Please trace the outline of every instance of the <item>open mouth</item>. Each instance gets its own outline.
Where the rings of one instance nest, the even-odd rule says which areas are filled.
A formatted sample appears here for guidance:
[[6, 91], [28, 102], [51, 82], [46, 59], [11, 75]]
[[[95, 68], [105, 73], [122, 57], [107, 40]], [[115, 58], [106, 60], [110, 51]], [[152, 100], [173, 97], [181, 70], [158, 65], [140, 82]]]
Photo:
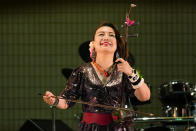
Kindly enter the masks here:
[[107, 41], [103, 42], [101, 42], [100, 45], [107, 46], [112, 46], [112, 43]]

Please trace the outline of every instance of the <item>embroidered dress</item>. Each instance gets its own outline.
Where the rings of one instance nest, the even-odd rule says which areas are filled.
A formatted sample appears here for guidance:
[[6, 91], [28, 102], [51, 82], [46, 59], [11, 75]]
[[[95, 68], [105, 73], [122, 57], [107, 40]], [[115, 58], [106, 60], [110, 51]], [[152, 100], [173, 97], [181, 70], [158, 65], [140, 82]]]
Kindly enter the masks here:
[[[87, 63], [80, 66], [74, 70], [68, 80], [66, 87], [61, 93], [60, 95], [66, 99], [70, 99], [75, 100], [80, 99], [85, 102], [91, 102], [89, 103], [99, 104], [117, 107], [120, 107], [122, 99], [121, 94], [122, 96], [122, 89], [124, 85], [124, 91], [125, 95], [131, 97], [131, 98], [135, 98], [134, 93], [135, 90], [133, 89], [131, 84], [129, 80], [126, 75], [125, 76], [122, 72], [118, 72], [116, 66], [113, 71], [108, 78], [105, 83], [102, 81], [100, 75], [95, 68], [92, 63]], [[108, 123], [105, 125], [101, 125], [97, 122], [92, 123], [83, 119], [80, 123], [78, 130], [81, 131], [114, 131], [114, 126], [112, 121], [112, 123]], [[101, 107], [87, 105], [83, 104], [82, 107], [83, 112], [89, 113], [108, 114], [112, 114], [113, 109], [108, 109]], [[76, 103], [70, 102], [66, 102], [69, 106], [69, 108], [73, 106]]]

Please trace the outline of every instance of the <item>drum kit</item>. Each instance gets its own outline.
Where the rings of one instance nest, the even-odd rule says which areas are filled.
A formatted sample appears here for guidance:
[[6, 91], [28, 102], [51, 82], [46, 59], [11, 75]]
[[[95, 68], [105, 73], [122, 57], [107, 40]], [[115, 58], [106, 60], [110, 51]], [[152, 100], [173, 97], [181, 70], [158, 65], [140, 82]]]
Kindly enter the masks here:
[[150, 117], [134, 118], [134, 122], [135, 124], [140, 123], [149, 123], [150, 127], [135, 129], [138, 131], [189, 131], [196, 131], [195, 122], [196, 124], [196, 85], [181, 81], [171, 81], [161, 85], [159, 89], [159, 93], [160, 97], [159, 98], [162, 104], [162, 107], [163, 117]]

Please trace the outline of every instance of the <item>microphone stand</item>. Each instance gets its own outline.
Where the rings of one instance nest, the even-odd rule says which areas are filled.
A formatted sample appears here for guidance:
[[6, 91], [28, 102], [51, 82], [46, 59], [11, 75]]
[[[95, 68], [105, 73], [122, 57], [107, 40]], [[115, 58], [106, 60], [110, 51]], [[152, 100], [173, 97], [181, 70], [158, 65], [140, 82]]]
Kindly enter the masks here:
[[56, 107], [57, 106], [54, 105], [50, 106], [50, 107], [52, 115], [52, 131], [56, 131], [56, 125], [55, 121], [56, 117], [55, 119], [56, 116], [55, 109], [56, 111]]

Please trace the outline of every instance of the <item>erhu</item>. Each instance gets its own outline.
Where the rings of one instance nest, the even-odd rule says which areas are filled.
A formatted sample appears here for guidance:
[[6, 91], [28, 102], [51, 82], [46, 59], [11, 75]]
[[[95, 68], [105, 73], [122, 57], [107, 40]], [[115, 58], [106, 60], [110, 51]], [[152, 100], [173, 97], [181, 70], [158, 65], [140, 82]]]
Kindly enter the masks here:
[[[79, 100], [67, 99], [61, 96], [52, 96], [50, 97], [61, 99], [65, 99], [67, 101], [81, 104], [85, 104], [87, 105], [100, 107], [108, 109], [112, 109], [113, 111], [113, 113], [112, 114], [118, 117], [118, 120], [116, 121], [120, 121], [123, 120], [128, 117], [132, 117], [133, 116], [132, 114], [136, 113], [145, 115], [149, 116], [153, 116], [155, 114], [142, 112], [131, 110], [133, 109], [125, 108], [117, 107], [106, 105], [101, 104], [97, 104], [89, 102], [87, 102]], [[38, 94], [38, 95], [44, 96], [43, 94], [39, 93]], [[120, 113], [120, 114], [118, 113], [119, 111]]]

